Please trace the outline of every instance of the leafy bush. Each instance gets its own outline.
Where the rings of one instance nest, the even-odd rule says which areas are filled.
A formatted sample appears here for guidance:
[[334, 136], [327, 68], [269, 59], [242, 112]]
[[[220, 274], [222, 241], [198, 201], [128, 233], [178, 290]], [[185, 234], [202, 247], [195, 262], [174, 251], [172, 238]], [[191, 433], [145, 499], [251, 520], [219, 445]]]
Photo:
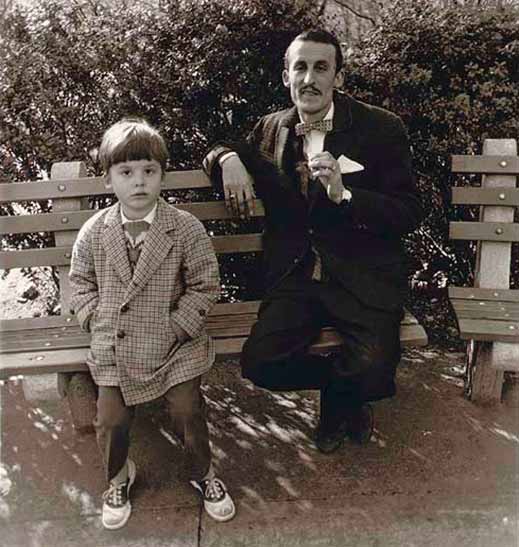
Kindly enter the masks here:
[[[234, 137], [245, 134], [261, 114], [286, 104], [288, 98], [281, 80], [283, 54], [292, 37], [312, 22], [313, 12], [303, 11], [288, 0], [171, 0], [154, 4], [113, 5], [99, 0], [78, 0], [72, 3], [55, 0], [37, 0], [29, 7], [20, 7], [7, 15], [0, 30], [0, 180], [22, 181], [46, 178], [54, 161], [84, 160], [91, 174], [100, 174], [91, 150], [96, 148], [106, 127], [126, 115], [143, 116], [162, 131], [171, 148], [171, 169], [199, 168], [209, 142], [222, 137]], [[11, 235], [3, 241], [3, 245], [39, 247], [49, 245], [49, 236], [44, 234]], [[33, 212], [48, 212], [49, 203], [29, 204]], [[1, 206], [2, 215], [14, 214], [11, 206]]]
[[[400, 114], [404, 119], [409, 130], [420, 187], [429, 215], [425, 225], [409, 241], [410, 253], [421, 262], [415, 280], [433, 286], [441, 286], [446, 283], [461, 284], [472, 281], [474, 249], [465, 243], [455, 245], [448, 241], [448, 220], [472, 219], [477, 212], [473, 210], [454, 210], [450, 204], [450, 189], [455, 180], [449, 175], [451, 154], [481, 154], [484, 138], [519, 138], [519, 10], [512, 8], [499, 10], [474, 7], [439, 8], [435, 3], [419, 0], [397, 0], [384, 12], [381, 25], [357, 46], [348, 66], [346, 87], [369, 102], [383, 106]], [[457, 178], [458, 182], [468, 184], [476, 181]], [[516, 264], [514, 273], [517, 278], [519, 268]]]

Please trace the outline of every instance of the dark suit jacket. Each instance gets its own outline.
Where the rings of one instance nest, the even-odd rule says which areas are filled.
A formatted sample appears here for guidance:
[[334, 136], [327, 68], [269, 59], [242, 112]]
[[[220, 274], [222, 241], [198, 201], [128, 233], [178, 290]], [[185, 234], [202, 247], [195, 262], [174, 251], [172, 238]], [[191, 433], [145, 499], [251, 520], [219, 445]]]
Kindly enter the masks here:
[[343, 175], [343, 184], [351, 190], [352, 199], [349, 205], [337, 205], [329, 200], [322, 185], [318, 185], [318, 192], [312, 200], [307, 200], [300, 192], [295, 167], [297, 138], [293, 129], [299, 118], [295, 107], [268, 115], [260, 119], [245, 143], [228, 143], [214, 147], [204, 161], [204, 168], [216, 185], [221, 187], [221, 171], [217, 160], [221, 154], [230, 149], [237, 151], [242, 161], [253, 177], [257, 194], [264, 202], [266, 210], [266, 228], [264, 236], [264, 252], [267, 288], [273, 288], [303, 259], [312, 244], [320, 252], [325, 269], [338, 281], [368, 306], [391, 311], [401, 310], [407, 287], [407, 263], [401, 240], [402, 236], [416, 228], [422, 219], [423, 210], [415, 184], [407, 135], [401, 119], [386, 110], [363, 103], [343, 94], [335, 94], [334, 130], [325, 136], [324, 148], [337, 158], [342, 154], [364, 165], [364, 171]]

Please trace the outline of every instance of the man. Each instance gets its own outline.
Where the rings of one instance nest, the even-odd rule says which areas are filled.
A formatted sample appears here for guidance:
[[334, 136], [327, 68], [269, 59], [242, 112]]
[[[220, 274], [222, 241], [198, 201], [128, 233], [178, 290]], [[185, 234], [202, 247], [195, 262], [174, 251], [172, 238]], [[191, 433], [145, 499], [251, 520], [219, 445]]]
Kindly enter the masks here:
[[[241, 355], [242, 375], [261, 387], [273, 390], [321, 389], [320, 419], [315, 438], [318, 449], [327, 454], [336, 450], [347, 436], [359, 444], [369, 441], [373, 427], [373, 412], [369, 402], [395, 394], [394, 374], [400, 358], [399, 325], [403, 315], [403, 301], [407, 286], [407, 271], [401, 236], [416, 228], [424, 215], [413, 177], [408, 139], [402, 121], [395, 115], [334, 91], [343, 84], [341, 47], [334, 36], [324, 30], [311, 30], [298, 35], [286, 50], [283, 83], [289, 89], [294, 107], [262, 117], [245, 142], [216, 146], [204, 160], [204, 168], [217, 185], [222, 184], [227, 205], [242, 218], [250, 214], [256, 194], [263, 200], [266, 212], [264, 251], [267, 290], [255, 325]], [[330, 356], [309, 355], [305, 351], [325, 325], [337, 328], [344, 340], [340, 355]]]

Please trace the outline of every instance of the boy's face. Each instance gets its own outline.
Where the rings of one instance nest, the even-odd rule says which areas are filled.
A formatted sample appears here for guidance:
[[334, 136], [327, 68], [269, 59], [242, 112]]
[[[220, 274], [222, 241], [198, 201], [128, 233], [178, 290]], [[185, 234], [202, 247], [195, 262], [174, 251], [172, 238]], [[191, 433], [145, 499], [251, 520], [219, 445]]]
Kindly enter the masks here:
[[142, 219], [152, 210], [160, 194], [163, 175], [161, 166], [156, 160], [132, 160], [115, 164], [111, 166], [105, 178], [105, 187], [114, 191], [121, 204], [125, 216], [131, 220]]

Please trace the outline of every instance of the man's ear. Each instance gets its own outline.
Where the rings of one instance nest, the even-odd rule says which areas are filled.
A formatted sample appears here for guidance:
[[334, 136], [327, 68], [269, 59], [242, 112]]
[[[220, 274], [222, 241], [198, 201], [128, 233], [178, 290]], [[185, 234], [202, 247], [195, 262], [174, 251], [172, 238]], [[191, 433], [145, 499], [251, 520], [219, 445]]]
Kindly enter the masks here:
[[335, 75], [334, 86], [336, 88], [342, 88], [342, 87], [344, 83], [344, 72], [342, 69]]
[[284, 69], [282, 73], [282, 80], [285, 87], [289, 88], [290, 86], [290, 84], [289, 73], [287, 69]]

